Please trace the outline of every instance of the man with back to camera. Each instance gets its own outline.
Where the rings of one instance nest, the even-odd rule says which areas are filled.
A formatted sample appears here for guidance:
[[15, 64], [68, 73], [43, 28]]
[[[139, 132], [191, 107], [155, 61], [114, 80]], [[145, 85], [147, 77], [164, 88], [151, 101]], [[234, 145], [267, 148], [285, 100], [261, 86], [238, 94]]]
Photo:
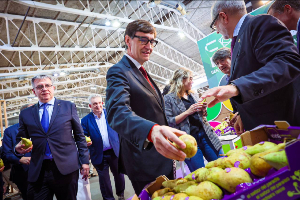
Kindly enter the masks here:
[[183, 152], [175, 148], [168, 139], [178, 144], [181, 148], [185, 148], [185, 144], [176, 137], [185, 133], [176, 129], [166, 126], [167, 122], [164, 109], [164, 101], [158, 87], [146, 71], [142, 65], [148, 60], [157, 42], [155, 39], [156, 35], [156, 30], [148, 21], [142, 20], [137, 20], [128, 24], [125, 33], [125, 40], [127, 52], [120, 61], [108, 70], [107, 74], [106, 105], [108, 116], [107, 120], [111, 126], [120, 136], [120, 169], [122, 173], [127, 174], [137, 195], [140, 193], [145, 185], [156, 179], [159, 175], [166, 175], [169, 179], [173, 179], [173, 174], [172, 159], [183, 161], [186, 156]]
[[106, 111], [103, 107], [102, 96], [97, 94], [93, 94], [88, 97], [89, 106], [93, 111], [87, 115], [81, 120], [81, 124], [83, 128], [85, 136], [91, 137], [92, 143], [89, 147], [90, 157], [93, 165], [96, 169], [98, 173], [99, 177], [99, 181], [101, 193], [104, 200], [114, 200], [109, 173], [109, 167], [114, 177], [116, 192], [120, 200], [125, 200], [124, 196], [125, 184], [124, 175], [118, 172], [118, 161], [120, 145], [119, 141], [119, 137], [118, 133], [113, 130], [108, 124], [106, 118]]
[[[51, 76], [45, 75], [39, 75], [32, 78], [33, 93], [40, 99], [38, 103], [21, 112], [19, 118], [19, 131], [17, 137], [17, 144], [15, 148], [18, 153], [23, 154], [32, 151], [28, 174], [28, 186], [27, 195], [30, 200], [52, 199], [55, 193], [57, 200], [76, 200], [78, 184], [78, 170], [81, 166], [83, 178], [87, 179], [89, 172], [89, 155], [85, 138], [78, 116], [75, 104], [54, 98], [54, 88]], [[31, 139], [33, 145], [25, 150], [25, 145], [20, 142], [20, 137]]]
[[[31, 158], [31, 154], [29, 153], [21, 157], [15, 155], [15, 153], [14, 149], [17, 143], [16, 142], [16, 137], [18, 132], [19, 124], [20, 123], [17, 123], [7, 128], [4, 132], [3, 143], [2, 148], [3, 146], [3, 155], [10, 164], [12, 164], [10, 175], [10, 180], [11, 180], [16, 184], [18, 188], [21, 193], [23, 200], [27, 200], [27, 190], [28, 182], [27, 184], [28, 172], [28, 166], [30, 163]], [[25, 104], [20, 108], [20, 112], [25, 109], [33, 105], [34, 104]]]
[[297, 84], [300, 74], [300, 57], [294, 44], [293, 39], [290, 33], [277, 19], [267, 15], [261, 15], [255, 16], [247, 15], [246, 7], [244, 1], [217, 1], [212, 8], [212, 19], [214, 19], [211, 26], [215, 28], [217, 32], [222, 34], [224, 39], [232, 38], [232, 60], [229, 85], [212, 88], [204, 93], [201, 98], [206, 98], [212, 96], [216, 98], [208, 105], [211, 107], [230, 98], [238, 105], [238, 110], [243, 124], [239, 124], [240, 132], [243, 132], [242, 125], [246, 130], [250, 130], [261, 124], [274, 124], [274, 120], [284, 120], [288, 122], [292, 125], [300, 125], [300, 119], [297, 115], [296, 106], [299, 102], [299, 92]]
[[284, 23], [286, 27], [287, 27], [289, 31], [293, 30], [297, 30], [297, 41], [298, 53], [300, 50], [300, 1], [298, 0], [275, 0], [270, 7], [267, 13], [275, 17]]

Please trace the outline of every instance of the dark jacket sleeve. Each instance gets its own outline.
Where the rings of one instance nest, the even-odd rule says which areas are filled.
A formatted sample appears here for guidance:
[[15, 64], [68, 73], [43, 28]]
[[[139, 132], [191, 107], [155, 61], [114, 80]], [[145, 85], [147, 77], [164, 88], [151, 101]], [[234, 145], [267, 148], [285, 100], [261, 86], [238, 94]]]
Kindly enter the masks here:
[[294, 44], [293, 39], [289, 31], [274, 17], [267, 15], [263, 15], [258, 18], [250, 22], [247, 33], [248, 41], [257, 60], [264, 65], [264, 66], [253, 72], [245, 76], [243, 76], [233, 81], [239, 89], [241, 95], [232, 98], [239, 103], [245, 103], [265, 96], [289, 84], [300, 76], [300, 56], [297, 52], [297, 48]]
[[164, 98], [165, 106], [165, 110], [166, 116], [169, 126], [176, 128], [177, 127], [176, 124], [175, 117], [176, 117], [174, 113], [173, 112], [171, 99], [169, 95], [165, 95]]
[[72, 103], [72, 121], [71, 119], [73, 132], [74, 137], [78, 150], [79, 154], [79, 158], [81, 162], [81, 164], [89, 164], [89, 154], [86, 142], [85, 137], [83, 133], [83, 129], [82, 129], [75, 104]]
[[107, 81], [106, 97], [106, 101], [107, 119], [109, 124], [119, 135], [141, 151], [151, 128], [155, 125], [155, 123], [139, 116], [133, 111], [130, 105], [130, 94], [131, 86], [122, 66], [115, 65], [109, 69], [106, 77]]
[[13, 143], [12, 133], [10, 133], [11, 130], [9, 128], [4, 131], [3, 144], [3, 154], [6, 159], [12, 164], [19, 164], [20, 157], [17, 157], [14, 152], [16, 151], [14, 149], [15, 147]]

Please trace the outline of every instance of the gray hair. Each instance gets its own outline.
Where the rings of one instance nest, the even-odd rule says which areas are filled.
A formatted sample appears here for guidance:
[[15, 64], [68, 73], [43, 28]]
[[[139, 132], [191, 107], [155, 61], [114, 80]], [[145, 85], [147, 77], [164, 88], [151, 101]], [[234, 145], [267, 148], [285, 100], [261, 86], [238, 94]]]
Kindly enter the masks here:
[[36, 75], [38, 76], [34, 76], [31, 81], [33, 89], [35, 87], [34, 82], [36, 79], [48, 79], [46, 78], [50, 79], [51, 83], [52, 82], [53, 85], [53, 81], [52, 76], [48, 75]]
[[236, 14], [243, 14], [241, 15], [247, 14], [246, 6], [244, 1], [238, 0], [219, 0], [221, 1], [216, 1], [216, 2], [212, 7], [211, 11], [212, 19], [214, 19], [218, 14], [219, 13], [223, 11], [224, 12], [227, 14], [235, 15]]
[[231, 49], [226, 47], [222, 48], [220, 48], [220, 49], [216, 51], [212, 57], [212, 61], [215, 63], [219, 60], [229, 58], [231, 59]]
[[[189, 78], [192, 74], [192, 72], [188, 70], [180, 69], [179, 69], [175, 71], [172, 78], [170, 82], [170, 89], [168, 93], [173, 93], [177, 95], [177, 96], [181, 98], [183, 95], [184, 91], [183, 84], [183, 80]], [[191, 92], [192, 91], [188, 91], [189, 95]]]
[[99, 94], [91, 94], [88, 98], [89, 105], [90, 104], [92, 104], [91, 100], [96, 97], [100, 97], [102, 101], [102, 96]]
[[300, 1], [298, 0], [275, 0], [270, 7], [268, 11], [268, 14], [271, 9], [275, 12], [279, 13], [283, 13], [284, 9], [285, 4], [286, 5], [289, 5], [294, 9], [298, 11], [300, 11]]

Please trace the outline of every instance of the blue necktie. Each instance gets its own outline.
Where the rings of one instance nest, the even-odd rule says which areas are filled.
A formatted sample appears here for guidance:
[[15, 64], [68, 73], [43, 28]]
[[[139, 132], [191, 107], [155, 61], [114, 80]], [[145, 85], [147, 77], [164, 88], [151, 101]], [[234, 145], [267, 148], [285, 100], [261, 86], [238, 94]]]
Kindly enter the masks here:
[[298, 51], [300, 54], [300, 22], [298, 22], [297, 36], [297, 43]]
[[[48, 105], [50, 105], [46, 103], [41, 106], [45, 107], [42, 109], [44, 109], [41, 121], [41, 124], [45, 132], [46, 133], [47, 133], [49, 126], [49, 114], [47, 108]], [[53, 158], [51, 152], [48, 142], [47, 141], [46, 148], [44, 159], [51, 159]]]

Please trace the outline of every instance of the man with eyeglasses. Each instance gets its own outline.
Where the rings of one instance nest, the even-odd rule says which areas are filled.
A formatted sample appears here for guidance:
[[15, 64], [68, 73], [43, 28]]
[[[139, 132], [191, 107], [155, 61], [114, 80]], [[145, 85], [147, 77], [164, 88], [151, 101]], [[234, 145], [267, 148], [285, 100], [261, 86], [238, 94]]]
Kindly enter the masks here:
[[164, 101], [160, 91], [150, 76], [146, 71], [143, 64], [148, 61], [153, 50], [157, 43], [155, 39], [156, 35], [156, 30], [148, 21], [142, 20], [137, 20], [128, 24], [125, 33], [125, 41], [127, 52], [119, 62], [109, 69], [107, 73], [106, 106], [108, 117], [107, 119], [110, 125], [120, 136], [120, 145], [119, 166], [122, 173], [127, 174], [137, 195], [140, 193], [145, 185], [155, 180], [159, 175], [166, 175], [169, 179], [173, 179], [173, 167], [171, 159], [184, 161], [186, 155], [174, 147], [169, 140], [173, 141], [182, 148], [185, 148], [185, 144], [176, 137], [185, 133], [176, 129], [167, 126], [167, 121], [164, 109]]
[[[232, 54], [229, 84], [225, 86], [216, 87], [207, 91], [202, 95], [202, 99], [212, 96], [216, 98], [207, 106], [211, 107], [230, 98], [237, 104], [242, 124], [246, 130], [250, 130], [261, 124], [274, 124], [274, 120], [284, 120], [295, 126], [300, 126], [300, 118], [296, 108], [300, 101], [299, 79], [300, 73], [300, 57], [294, 44], [293, 39], [290, 33], [282, 23], [272, 16], [266, 15], [259, 15], [255, 16], [247, 15], [246, 7], [244, 1], [233, 1], [226, 0], [222, 1], [217, 1], [212, 8], [212, 19], [214, 19], [211, 27], [216, 29], [217, 33], [221, 33], [224, 39], [232, 39], [231, 50]], [[239, 130], [239, 132], [243, 132], [244, 130]]]
[[[45, 75], [39, 75], [32, 78], [33, 93], [38, 97], [38, 103], [22, 111], [19, 117], [19, 131], [17, 135], [17, 144], [15, 148], [18, 153], [23, 154], [30, 152], [32, 149], [31, 159], [28, 172], [28, 183], [27, 196], [29, 200], [53, 199], [54, 193], [58, 200], [76, 200], [78, 184], [78, 169], [80, 168], [84, 179], [88, 178], [89, 170], [89, 154], [84, 134], [77, 113], [75, 104], [54, 98], [54, 88], [51, 76]], [[25, 150], [25, 145], [20, 142], [21, 137], [31, 139], [33, 145]]]

